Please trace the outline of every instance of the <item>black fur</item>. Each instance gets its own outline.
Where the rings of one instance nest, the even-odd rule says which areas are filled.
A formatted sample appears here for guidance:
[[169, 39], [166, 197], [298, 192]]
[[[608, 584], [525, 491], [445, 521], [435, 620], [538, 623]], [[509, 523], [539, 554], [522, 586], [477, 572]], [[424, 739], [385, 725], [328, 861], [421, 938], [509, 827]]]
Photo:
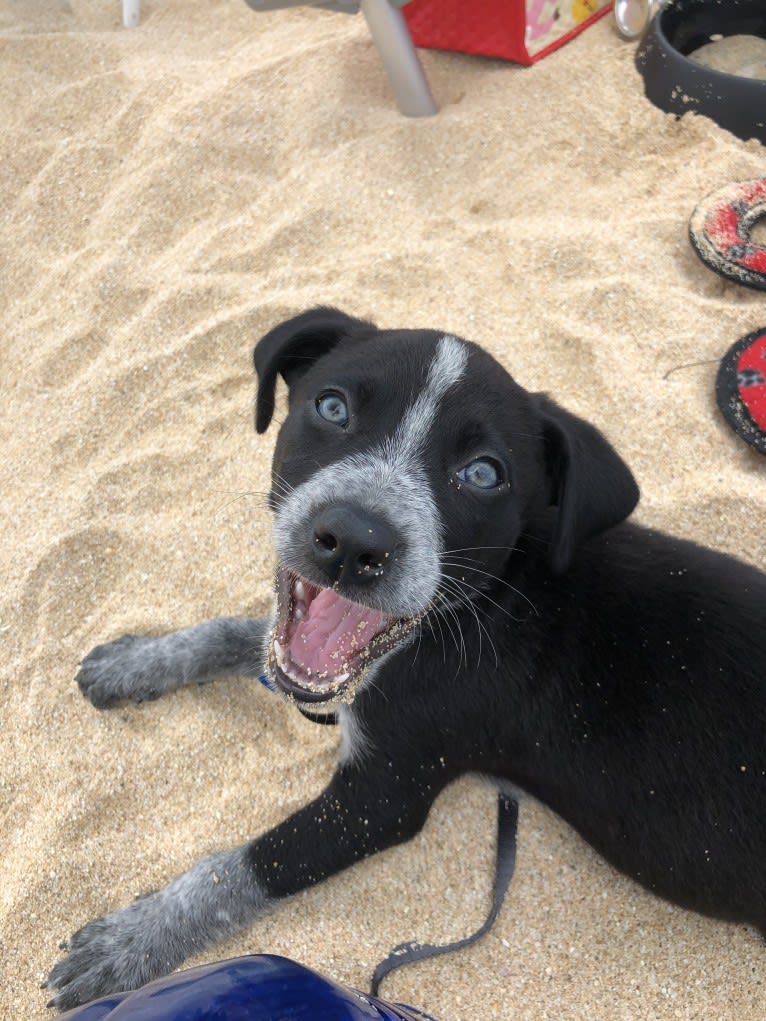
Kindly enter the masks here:
[[[487, 354], [472, 345], [464, 378], [444, 397], [425, 449], [428, 481], [445, 525], [444, 575], [471, 597], [438, 618], [433, 610], [423, 622], [419, 641], [381, 661], [374, 683], [360, 686], [349, 712], [366, 741], [342, 763], [321, 797], [240, 850], [245, 869], [229, 889], [253, 908], [237, 912], [236, 926], [252, 922], [263, 903], [290, 895], [418, 832], [443, 786], [470, 770], [509, 781], [553, 808], [612, 864], [661, 896], [706, 914], [766, 926], [766, 613], [766, 575], [733, 558], [625, 521], [638, 497], [630, 471], [600, 433], [544, 397], [525, 393]], [[277, 327], [255, 350], [260, 379], [257, 429], [266, 429], [273, 413], [276, 375], [290, 383], [290, 411], [276, 446], [274, 506], [278, 513], [285, 488], [298, 486], [321, 466], [368, 447], [391, 429], [422, 383], [440, 333], [409, 331], [387, 332], [324, 308]], [[227, 673], [256, 671], [244, 651], [263, 639], [265, 622], [224, 619], [161, 639], [104, 648], [84, 663], [79, 682], [94, 705], [169, 690], [174, 656], [185, 663], [182, 684], [202, 678], [223, 663]], [[110, 989], [116, 961], [102, 961], [104, 924], [116, 934], [132, 928], [121, 980], [134, 982], [180, 964], [184, 954], [140, 942], [129, 908], [85, 927], [50, 978], [64, 1007]], [[343, 435], [311, 417], [314, 395], [330, 383], [356, 395], [354, 428]], [[499, 458], [507, 470], [507, 485], [486, 492], [455, 484], [455, 468], [483, 452]], [[154, 686], [146, 675], [150, 662], [162, 662], [162, 676]], [[197, 651], [198, 670], [188, 666], [190, 648]], [[198, 946], [207, 939], [203, 916], [199, 926]]]

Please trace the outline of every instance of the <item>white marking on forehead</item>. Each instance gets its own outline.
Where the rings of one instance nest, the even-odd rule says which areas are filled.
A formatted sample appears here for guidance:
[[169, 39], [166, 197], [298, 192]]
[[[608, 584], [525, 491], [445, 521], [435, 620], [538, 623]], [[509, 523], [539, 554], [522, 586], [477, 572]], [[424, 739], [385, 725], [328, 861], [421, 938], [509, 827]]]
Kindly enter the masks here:
[[458, 382], [465, 370], [468, 358], [468, 347], [451, 335], [444, 335], [438, 343], [435, 354], [430, 364], [425, 387], [405, 413], [394, 435], [385, 445], [387, 455], [398, 459], [409, 456], [420, 449], [435, 419], [439, 404], [449, 389]]
[[425, 386], [404, 413], [393, 434], [383, 437], [371, 448], [326, 466], [297, 487], [279, 508], [274, 521], [275, 544], [282, 563], [301, 573], [301, 553], [312, 517], [319, 508], [340, 500], [352, 500], [389, 520], [404, 538], [405, 550], [391, 579], [377, 588], [376, 600], [386, 612], [401, 615], [422, 612], [430, 603], [438, 587], [443, 526], [423, 462], [422, 454], [444, 396], [463, 376], [468, 360], [468, 346], [452, 336], [445, 335], [439, 341], [429, 366]]
[[426, 390], [431, 391], [438, 401], [443, 397], [447, 390], [457, 382], [463, 374], [468, 360], [468, 348], [465, 344], [452, 335], [444, 335], [438, 344], [436, 353], [430, 365]]

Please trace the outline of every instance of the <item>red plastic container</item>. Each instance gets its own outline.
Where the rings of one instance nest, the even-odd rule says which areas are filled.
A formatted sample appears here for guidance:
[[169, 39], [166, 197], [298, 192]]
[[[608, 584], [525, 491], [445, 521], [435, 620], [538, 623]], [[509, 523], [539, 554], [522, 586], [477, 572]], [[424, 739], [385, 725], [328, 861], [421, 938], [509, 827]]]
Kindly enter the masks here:
[[440, 49], [501, 58], [527, 65], [538, 61], [578, 34], [613, 8], [612, 0], [411, 0], [402, 9], [415, 45], [423, 48]]

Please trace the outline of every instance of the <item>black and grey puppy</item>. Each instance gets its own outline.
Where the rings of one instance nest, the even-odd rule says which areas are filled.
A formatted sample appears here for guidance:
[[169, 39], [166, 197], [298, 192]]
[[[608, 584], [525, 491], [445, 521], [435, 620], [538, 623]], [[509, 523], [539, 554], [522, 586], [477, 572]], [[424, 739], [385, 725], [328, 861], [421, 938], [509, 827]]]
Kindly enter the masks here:
[[729, 557], [624, 521], [639, 498], [631, 472], [599, 432], [543, 396], [523, 391], [485, 351], [456, 337], [425, 330], [384, 331], [333, 309], [315, 309], [278, 326], [256, 346], [258, 433], [271, 422], [278, 374], [289, 387], [289, 411], [276, 441], [271, 498], [278, 563], [274, 619], [221, 618], [162, 638], [126, 637], [95, 649], [83, 663], [78, 683], [94, 705], [151, 698], [203, 678], [268, 672], [274, 686], [311, 712], [338, 711], [345, 732], [338, 769], [323, 794], [278, 826], [238, 849], [210, 855], [161, 890], [82, 927], [49, 977], [55, 1005], [66, 1008], [110, 991], [135, 987], [180, 965], [188, 956], [257, 919], [265, 907], [417, 833], [443, 786], [470, 770], [508, 780], [554, 809], [615, 866], [667, 899], [715, 916], [766, 927], [766, 575]]

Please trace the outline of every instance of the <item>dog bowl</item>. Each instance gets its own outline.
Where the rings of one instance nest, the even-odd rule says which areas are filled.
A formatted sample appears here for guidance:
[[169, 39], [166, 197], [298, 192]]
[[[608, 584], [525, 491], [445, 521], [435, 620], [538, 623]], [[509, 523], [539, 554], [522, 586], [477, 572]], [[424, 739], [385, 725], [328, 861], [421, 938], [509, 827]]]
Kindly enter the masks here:
[[690, 57], [698, 48], [730, 36], [750, 36], [766, 40], [766, 0], [668, 0], [649, 23], [637, 51], [636, 64], [643, 77], [646, 96], [656, 107], [679, 116], [691, 111], [707, 116], [743, 140], [753, 138], [766, 145], [766, 80], [715, 70]]

